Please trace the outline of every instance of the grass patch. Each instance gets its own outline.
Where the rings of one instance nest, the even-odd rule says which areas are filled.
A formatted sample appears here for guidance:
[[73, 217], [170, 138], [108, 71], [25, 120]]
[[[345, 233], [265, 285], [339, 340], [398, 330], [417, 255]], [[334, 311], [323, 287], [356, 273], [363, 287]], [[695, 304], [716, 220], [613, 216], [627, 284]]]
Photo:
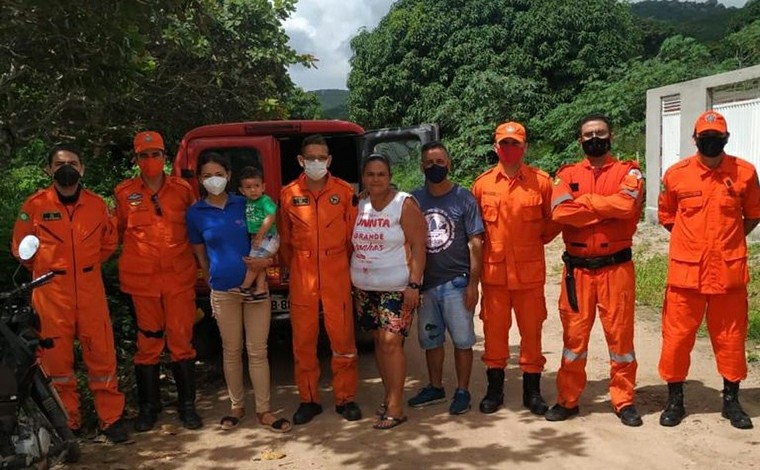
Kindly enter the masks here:
[[[636, 271], [636, 300], [638, 304], [661, 308], [664, 298], [665, 292], [668, 262], [667, 255], [659, 254], [647, 255], [646, 250], [639, 250], [634, 258]], [[749, 320], [749, 331], [748, 338], [753, 341], [760, 341], [760, 243], [749, 244], [749, 256], [750, 282], [748, 286]]]

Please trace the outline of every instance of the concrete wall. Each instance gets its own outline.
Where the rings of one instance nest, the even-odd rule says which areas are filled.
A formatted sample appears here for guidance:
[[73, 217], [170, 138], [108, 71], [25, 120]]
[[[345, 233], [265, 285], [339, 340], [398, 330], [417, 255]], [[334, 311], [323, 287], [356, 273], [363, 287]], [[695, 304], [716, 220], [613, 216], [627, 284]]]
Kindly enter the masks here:
[[[657, 223], [657, 200], [660, 188], [661, 162], [661, 105], [663, 96], [680, 95], [681, 101], [680, 157], [684, 158], [694, 154], [696, 150], [692, 138], [694, 123], [699, 115], [712, 107], [712, 93], [714, 89], [728, 85], [754, 80], [760, 78], [760, 65], [648, 90], [647, 95], [646, 136], [646, 156], [647, 168], [645, 212], [646, 221]], [[731, 132], [731, 122], [728, 123], [729, 132]], [[756, 94], [760, 98], [760, 88]]]

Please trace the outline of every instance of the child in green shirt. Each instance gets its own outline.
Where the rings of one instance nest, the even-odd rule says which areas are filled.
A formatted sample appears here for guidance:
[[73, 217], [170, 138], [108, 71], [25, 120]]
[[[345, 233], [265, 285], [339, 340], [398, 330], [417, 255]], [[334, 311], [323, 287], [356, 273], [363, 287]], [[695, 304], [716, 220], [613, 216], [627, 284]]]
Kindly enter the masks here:
[[[277, 205], [265, 192], [262, 170], [254, 167], [246, 167], [241, 170], [239, 192], [247, 198], [246, 208], [245, 212], [248, 231], [252, 235], [250, 257], [259, 258], [269, 258], [274, 256], [279, 248], [280, 240], [275, 224]], [[255, 302], [261, 302], [268, 300], [268, 288], [266, 276], [266, 269], [254, 270], [249, 268], [239, 291], [245, 295], [244, 301]]]

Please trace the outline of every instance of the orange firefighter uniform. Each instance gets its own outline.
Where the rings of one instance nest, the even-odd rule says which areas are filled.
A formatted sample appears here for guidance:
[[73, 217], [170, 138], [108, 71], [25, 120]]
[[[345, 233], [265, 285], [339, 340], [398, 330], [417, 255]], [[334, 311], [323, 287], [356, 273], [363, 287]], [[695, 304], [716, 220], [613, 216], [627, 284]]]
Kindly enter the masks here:
[[290, 278], [291, 317], [296, 380], [302, 402], [319, 402], [319, 379], [320, 373], [317, 351], [320, 305], [323, 312], [324, 322], [332, 350], [333, 388], [337, 405], [353, 401], [356, 393], [358, 376], [349, 266], [352, 230], [356, 216], [356, 197], [352, 185], [329, 174], [324, 187], [317, 195], [307, 188], [306, 176], [302, 174], [299, 178], [282, 189], [279, 208], [277, 225], [281, 238], [280, 254], [284, 266], [289, 268]]
[[119, 233], [124, 244], [119, 261], [119, 277], [121, 290], [132, 295], [137, 319], [137, 351], [134, 358], [135, 364], [142, 365], [158, 364], [164, 345], [168, 346], [172, 361], [176, 362], [195, 358], [195, 352], [191, 344], [195, 312], [195, 284], [197, 276], [195, 259], [187, 235], [185, 217], [187, 209], [195, 200], [190, 185], [182, 179], [165, 175], [164, 183], [155, 194], [147, 187], [141, 176], [121, 182], [115, 189], [116, 211]]
[[106, 428], [120, 419], [124, 406], [124, 396], [118, 389], [113, 331], [108, 308], [100, 266], [116, 249], [118, 237], [107, 207], [102, 198], [85, 189], [80, 189], [78, 200], [68, 206], [60, 202], [55, 188], [51, 186], [34, 194], [25, 201], [14, 227], [12, 247], [16, 257], [18, 244], [25, 235], [33, 234], [40, 239], [40, 249], [29, 263], [35, 277], [51, 271], [56, 274], [52, 281], [32, 292], [32, 304], [41, 317], [41, 336], [54, 340], [54, 346], [41, 352], [42, 367], [50, 377], [68, 413], [68, 427], [78, 429], [81, 424], [76, 376], [74, 372], [74, 337], [79, 340], [101, 428]]
[[635, 162], [620, 161], [608, 155], [600, 168], [595, 168], [587, 158], [576, 164], [566, 165], [557, 172], [552, 199], [552, 216], [554, 221], [563, 224], [563, 237], [566, 251], [562, 258], [565, 264], [559, 307], [563, 330], [563, 349], [561, 366], [557, 376], [558, 404], [566, 408], [575, 408], [587, 381], [585, 369], [589, 338], [598, 308], [609, 350], [611, 374], [609, 386], [612, 405], [617, 413], [633, 403], [637, 364], [633, 345], [634, 329], [635, 277], [631, 253], [632, 239], [640, 215], [643, 187], [643, 175]]
[[471, 189], [480, 207], [485, 227], [485, 238], [481, 279], [483, 291], [480, 316], [484, 323], [485, 349], [482, 359], [488, 368], [505, 369], [509, 356], [508, 334], [511, 326], [513, 308], [521, 338], [519, 365], [525, 373], [542, 373], [546, 360], [542, 352], [542, 326], [547, 316], [544, 294], [545, 270], [544, 244], [552, 240], [560, 232], [560, 226], [551, 221], [551, 206], [552, 186], [549, 174], [522, 163], [515, 177], [509, 178], [499, 164], [479, 176]]
[[748, 325], [747, 286], [749, 279], [744, 219], [760, 219], [760, 190], [757, 172], [751, 163], [726, 154], [717, 168], [711, 169], [700, 162], [699, 156], [694, 155], [673, 165], [664, 175], [658, 210], [659, 222], [666, 227], [672, 227], [670, 243], [667, 289], [662, 321], [663, 339], [659, 370], [662, 379], [669, 383], [685, 381], [690, 365], [690, 353], [694, 345], [697, 331], [705, 315], [719, 373], [730, 382], [738, 382], [745, 379], [747, 374], [745, 347]]

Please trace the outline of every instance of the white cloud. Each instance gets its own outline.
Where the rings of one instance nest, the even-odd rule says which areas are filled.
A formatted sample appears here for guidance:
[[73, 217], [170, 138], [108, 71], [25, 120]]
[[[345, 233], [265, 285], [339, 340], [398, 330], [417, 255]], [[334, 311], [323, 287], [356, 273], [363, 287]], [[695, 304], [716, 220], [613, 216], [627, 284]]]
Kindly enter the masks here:
[[289, 44], [300, 53], [312, 54], [318, 58], [317, 68], [308, 69], [301, 66], [290, 67], [290, 76], [296, 84], [308, 90], [331, 88], [345, 89], [349, 68], [349, 60], [351, 55], [350, 40], [362, 27], [374, 28], [380, 20], [389, 10], [393, 0], [299, 0], [295, 13], [285, 22], [284, 27], [290, 38]]
[[[395, 0], [299, 0], [295, 13], [285, 22], [284, 27], [290, 38], [289, 44], [300, 53], [312, 54], [319, 59], [316, 69], [310, 69], [300, 66], [291, 67], [289, 71], [293, 82], [307, 90], [330, 88], [345, 89], [349, 68], [349, 60], [351, 55], [350, 40], [362, 27], [374, 28], [387, 13]], [[720, 0], [725, 6], [742, 7], [748, 0]]]

